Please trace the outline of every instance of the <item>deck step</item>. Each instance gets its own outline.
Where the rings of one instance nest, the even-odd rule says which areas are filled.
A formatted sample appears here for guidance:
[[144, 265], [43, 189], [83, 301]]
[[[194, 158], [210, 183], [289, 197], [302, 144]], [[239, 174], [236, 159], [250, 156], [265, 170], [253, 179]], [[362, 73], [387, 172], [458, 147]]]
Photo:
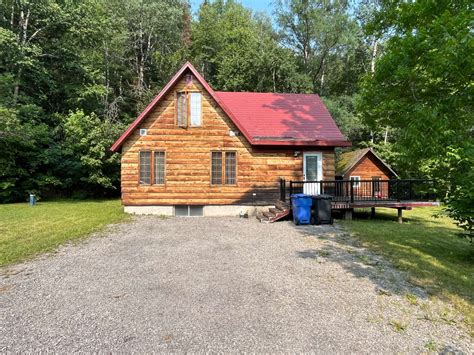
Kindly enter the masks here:
[[264, 211], [262, 212], [265, 217], [269, 219], [273, 218], [274, 216], [275, 218], [275, 214], [269, 211]]
[[284, 218], [290, 214], [290, 205], [282, 201], [278, 201], [275, 203], [275, 207], [269, 208], [268, 211], [263, 211], [258, 213], [257, 215], [257, 219], [261, 222], [269, 223], [274, 222], [283, 218]]
[[260, 212], [258, 212], [256, 217], [258, 221], [259, 220], [262, 223], [270, 223], [270, 219], [268, 217], [264, 216], [264, 214]]
[[277, 208], [281, 210], [291, 209], [290, 208], [290, 204], [287, 203], [282, 201], [277, 201], [275, 204], [275, 208]]

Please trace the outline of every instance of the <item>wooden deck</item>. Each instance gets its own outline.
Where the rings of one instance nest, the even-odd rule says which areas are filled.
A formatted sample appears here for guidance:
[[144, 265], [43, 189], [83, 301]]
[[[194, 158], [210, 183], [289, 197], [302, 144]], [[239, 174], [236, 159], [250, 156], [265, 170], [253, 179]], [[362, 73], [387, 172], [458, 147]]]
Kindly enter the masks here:
[[371, 208], [375, 207], [384, 208], [400, 208], [409, 210], [416, 207], [423, 207], [440, 206], [439, 202], [421, 201], [356, 201], [352, 203], [350, 202], [339, 202], [335, 201], [337, 202], [332, 202], [332, 209], [336, 210], [340, 210], [358, 208]]

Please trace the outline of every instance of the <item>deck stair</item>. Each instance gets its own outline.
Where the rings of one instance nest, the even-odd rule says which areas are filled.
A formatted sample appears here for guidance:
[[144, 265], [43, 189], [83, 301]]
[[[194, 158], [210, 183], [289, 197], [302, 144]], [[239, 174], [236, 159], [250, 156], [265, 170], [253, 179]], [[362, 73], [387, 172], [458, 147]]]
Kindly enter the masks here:
[[268, 211], [264, 211], [257, 214], [257, 218], [260, 222], [271, 223], [279, 220], [282, 219], [290, 214], [290, 205], [282, 201], [277, 201], [279, 202], [275, 203], [275, 207], [269, 208]]

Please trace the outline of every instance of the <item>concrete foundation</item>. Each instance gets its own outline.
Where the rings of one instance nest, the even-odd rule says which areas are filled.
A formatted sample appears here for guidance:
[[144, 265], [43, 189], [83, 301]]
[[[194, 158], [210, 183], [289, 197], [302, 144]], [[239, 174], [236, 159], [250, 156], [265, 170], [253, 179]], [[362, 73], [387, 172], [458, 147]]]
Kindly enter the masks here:
[[[262, 206], [233, 205], [232, 205], [207, 205], [203, 207], [203, 216], [209, 217], [214, 216], [238, 216], [242, 213], [251, 216], [255, 216], [260, 211], [268, 210], [268, 208], [274, 207], [274, 205]], [[174, 206], [124, 206], [124, 212], [132, 214], [151, 215], [174, 216]]]
[[170, 216], [174, 215], [174, 207], [172, 206], [124, 206], [124, 212], [132, 214], [149, 215], [159, 215]]

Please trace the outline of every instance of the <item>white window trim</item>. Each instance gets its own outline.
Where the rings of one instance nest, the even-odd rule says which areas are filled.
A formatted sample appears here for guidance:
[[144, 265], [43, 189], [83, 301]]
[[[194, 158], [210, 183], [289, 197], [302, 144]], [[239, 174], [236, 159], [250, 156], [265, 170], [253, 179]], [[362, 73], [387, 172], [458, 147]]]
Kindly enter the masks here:
[[361, 177], [359, 176], [351, 176], [350, 175], [349, 180], [353, 181], [353, 185], [351, 186], [356, 187], [360, 187], [360, 183]]
[[[308, 181], [306, 171], [306, 156], [317, 156], [317, 174], [316, 181], [323, 181], [323, 156], [322, 152], [313, 151], [303, 152], [303, 171], [304, 181]], [[303, 193], [311, 195], [318, 195], [321, 193], [320, 189], [321, 185], [318, 183], [304, 183], [303, 186]]]
[[317, 166], [317, 181], [319, 181], [323, 180], [323, 165], [322, 161], [323, 157], [322, 152], [304, 152], [303, 155], [303, 169], [304, 181], [307, 181], [306, 176], [306, 156], [316, 156], [318, 157]]

